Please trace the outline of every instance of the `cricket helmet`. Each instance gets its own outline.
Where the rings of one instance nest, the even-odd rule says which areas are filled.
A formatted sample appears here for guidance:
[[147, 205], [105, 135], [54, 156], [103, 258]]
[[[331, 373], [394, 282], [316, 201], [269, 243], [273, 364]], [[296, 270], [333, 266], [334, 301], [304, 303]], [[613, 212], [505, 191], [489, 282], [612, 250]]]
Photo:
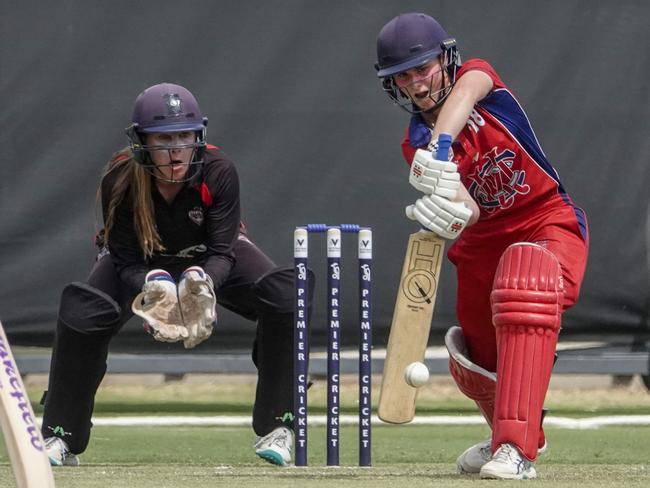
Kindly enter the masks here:
[[[156, 150], [186, 149], [190, 147], [195, 150], [190, 165], [194, 166], [203, 164], [203, 155], [206, 145], [206, 130], [208, 119], [203, 116], [197, 100], [190, 91], [179, 85], [168, 83], [161, 83], [148, 88], [138, 95], [135, 101], [132, 117], [132, 122], [125, 130], [136, 161], [151, 170], [155, 168], [149, 156], [149, 151], [154, 149], [145, 144], [143, 135], [149, 133], [169, 133], [191, 131], [196, 133], [195, 141], [191, 144], [182, 145], [156, 146]], [[191, 178], [197, 171], [188, 171], [188, 176], [185, 180]]]
[[443, 28], [434, 18], [422, 13], [408, 13], [399, 15], [388, 22], [381, 30], [377, 38], [377, 61], [375, 65], [377, 76], [381, 79], [383, 88], [394, 102], [411, 113], [420, 111], [410, 98], [403, 93], [394, 83], [393, 75], [421, 66], [439, 58], [442, 66], [449, 76], [449, 82], [437, 94], [436, 107], [442, 103], [453, 87], [460, 61], [455, 39], [449, 36]]

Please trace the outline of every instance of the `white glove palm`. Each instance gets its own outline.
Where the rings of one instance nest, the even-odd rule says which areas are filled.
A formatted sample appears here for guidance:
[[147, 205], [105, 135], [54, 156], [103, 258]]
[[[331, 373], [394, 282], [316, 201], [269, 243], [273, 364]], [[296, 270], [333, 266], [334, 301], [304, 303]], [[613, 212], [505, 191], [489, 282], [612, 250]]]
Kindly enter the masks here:
[[456, 197], [461, 185], [460, 178], [456, 165], [452, 162], [435, 159], [430, 151], [418, 149], [415, 154], [410, 170], [409, 177], [410, 184], [418, 190], [426, 194], [434, 194], [452, 200]]
[[188, 339], [188, 330], [184, 327], [179, 307], [176, 286], [170, 274], [163, 270], [157, 269], [148, 272], [145, 278], [145, 283], [141, 293], [137, 295], [132, 304], [132, 312], [144, 319], [144, 327], [156, 340], [164, 342], [175, 342]]
[[406, 214], [409, 219], [418, 221], [422, 226], [447, 239], [455, 239], [462, 231], [466, 226], [472, 215], [472, 211], [461, 202], [453, 202], [445, 198], [435, 195], [426, 195], [416, 201], [414, 205], [409, 205], [406, 209]]
[[178, 295], [184, 322], [188, 332], [188, 337], [184, 341], [185, 348], [192, 348], [210, 337], [215, 322], [217, 318], [216, 309], [216, 298], [212, 281], [202, 268], [198, 266], [192, 266], [183, 272], [178, 288]]

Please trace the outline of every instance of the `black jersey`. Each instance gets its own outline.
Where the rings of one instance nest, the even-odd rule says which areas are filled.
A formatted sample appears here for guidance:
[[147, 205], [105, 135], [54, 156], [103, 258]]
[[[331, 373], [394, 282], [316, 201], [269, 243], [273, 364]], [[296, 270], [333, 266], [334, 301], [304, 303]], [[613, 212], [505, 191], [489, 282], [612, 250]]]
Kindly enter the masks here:
[[[132, 199], [128, 190], [116, 209], [109, 237], [108, 247], [120, 279], [132, 287], [140, 289], [144, 283], [146, 273], [152, 269], [163, 268], [177, 278], [183, 270], [192, 265], [201, 265], [212, 279], [216, 289], [226, 279], [234, 263], [234, 246], [240, 231], [240, 203], [238, 174], [232, 161], [219, 149], [209, 145], [204, 154], [204, 164], [199, 174], [186, 183], [171, 203], [167, 202], [152, 183], [152, 193], [156, 226], [165, 250], [154, 254], [151, 258], [145, 259], [135, 231]], [[102, 181], [101, 189], [103, 213], [106, 222], [109, 198], [121, 168], [107, 174]]]

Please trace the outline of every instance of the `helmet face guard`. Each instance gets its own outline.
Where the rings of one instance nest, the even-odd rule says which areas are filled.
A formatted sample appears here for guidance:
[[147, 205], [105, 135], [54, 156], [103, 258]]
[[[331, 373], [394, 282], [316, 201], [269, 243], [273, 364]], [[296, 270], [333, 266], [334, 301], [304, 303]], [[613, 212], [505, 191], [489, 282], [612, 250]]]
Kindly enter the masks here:
[[[131, 124], [125, 129], [135, 161], [146, 169], [153, 177], [166, 182], [178, 183], [187, 181], [193, 178], [201, 169], [206, 145], [206, 134], [207, 118], [202, 116], [198, 103], [192, 94], [182, 86], [167, 83], [163, 83], [146, 89], [136, 99]], [[146, 145], [146, 134], [161, 133], [178, 133], [191, 131], [196, 135], [191, 143], [156, 145]], [[188, 170], [181, 179], [166, 178], [161, 170], [165, 167], [173, 167], [179, 163], [175, 162], [171, 151], [192, 149], [192, 153], [190, 158]], [[170, 163], [166, 165], [155, 164], [150, 156], [153, 151], [168, 151]]]
[[[181, 144], [151, 145], [144, 144], [146, 133], [138, 130], [137, 124], [132, 124], [126, 128], [126, 133], [129, 140], [129, 146], [137, 163], [143, 167], [155, 178], [165, 182], [178, 183], [189, 181], [200, 171], [204, 162], [203, 158], [205, 150], [207, 144], [205, 138], [206, 130], [196, 131], [195, 141], [191, 143]], [[165, 177], [161, 170], [167, 167], [172, 167], [179, 163], [174, 163], [173, 151], [185, 149], [192, 149], [192, 154], [190, 158], [188, 170], [183, 177], [178, 179]], [[168, 151], [170, 164], [157, 164], [153, 162], [150, 154], [155, 151]]]
[[453, 46], [447, 49], [439, 56], [442, 69], [447, 76], [443, 78], [443, 83], [440, 89], [433, 91], [433, 76], [430, 77], [430, 81], [428, 98], [435, 102], [432, 107], [425, 109], [420, 108], [415, 101], [403, 88], [398, 87], [392, 75], [381, 79], [382, 88], [395, 104], [409, 113], [418, 113], [427, 112], [435, 110], [442, 105], [454, 86], [456, 78], [457, 71], [460, 64], [457, 49], [455, 45], [455, 40], [451, 39], [447, 42], [454, 42]]
[[[394, 18], [383, 27], [377, 38], [377, 62], [375, 67], [383, 89], [393, 101], [397, 105], [410, 113], [428, 112], [437, 109], [444, 101], [451, 91], [456, 80], [456, 73], [461, 63], [455, 40], [448, 35], [436, 20], [427, 15], [419, 13], [408, 13]], [[425, 110], [418, 107], [416, 103], [405, 90], [400, 89], [394, 81], [394, 75], [429, 63], [438, 58], [447, 77], [443, 76], [443, 87], [432, 93], [430, 85], [429, 98], [434, 102], [434, 106]]]

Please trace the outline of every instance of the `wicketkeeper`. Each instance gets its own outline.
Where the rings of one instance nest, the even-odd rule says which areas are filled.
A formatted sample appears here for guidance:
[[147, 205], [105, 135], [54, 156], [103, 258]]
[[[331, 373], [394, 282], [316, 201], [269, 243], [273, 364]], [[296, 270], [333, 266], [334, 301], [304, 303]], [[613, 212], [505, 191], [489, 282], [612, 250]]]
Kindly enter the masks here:
[[110, 340], [134, 313], [143, 318], [145, 330], [157, 341], [182, 342], [185, 348], [193, 348], [209, 338], [217, 322], [216, 303], [258, 323], [252, 355], [259, 374], [253, 413], [253, 428], [259, 438], [254, 448], [258, 456], [281, 466], [290, 462], [293, 437], [291, 429], [293, 384], [293, 268], [279, 268], [247, 236], [240, 218], [239, 178], [233, 162], [218, 148], [206, 143], [206, 121], [193, 94], [181, 86], [165, 83], [147, 88], [136, 98], [131, 125], [126, 129], [130, 146], [116, 153], [109, 162], [100, 187], [104, 224], [98, 257], [87, 281], [68, 284], [62, 292], [42, 429], [52, 465], [78, 465], [78, 456], [88, 446], [95, 393], [104, 375]]
[[[542, 409], [552, 370], [562, 313], [577, 301], [587, 259], [588, 235], [586, 214], [572, 202], [544, 153], [521, 105], [490, 64], [480, 58], [461, 62], [455, 40], [432, 17], [418, 12], [396, 16], [381, 29], [377, 41], [377, 74], [389, 99], [412, 115], [401, 148], [410, 168], [409, 181], [422, 195], [406, 209], [406, 215], [426, 228], [454, 242], [447, 255], [458, 269], [457, 314], [460, 327], [451, 327], [446, 337], [452, 375], [462, 392], [475, 401], [492, 429], [492, 438], [468, 448], [457, 460], [459, 473], [480, 473], [481, 478], [535, 478], [534, 460], [547, 448], [542, 426]], [[436, 160], [437, 138], [443, 132], [454, 137], [452, 162]]]

